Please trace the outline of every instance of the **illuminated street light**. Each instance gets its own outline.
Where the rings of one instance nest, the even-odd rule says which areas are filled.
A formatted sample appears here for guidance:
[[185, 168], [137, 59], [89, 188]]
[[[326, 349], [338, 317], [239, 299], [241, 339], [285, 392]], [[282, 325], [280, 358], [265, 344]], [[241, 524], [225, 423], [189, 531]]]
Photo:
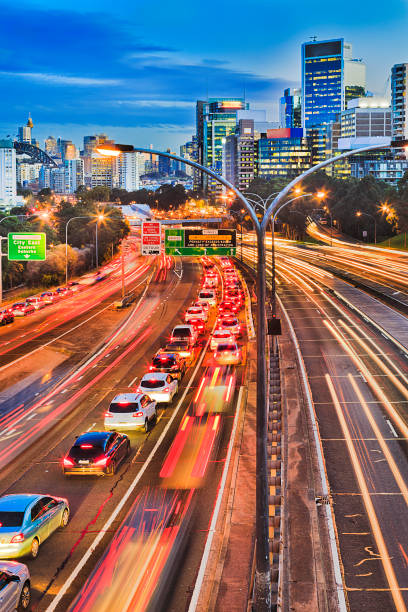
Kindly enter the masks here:
[[357, 217], [361, 217], [363, 215], [367, 216], [373, 219], [374, 223], [374, 239], [375, 245], [377, 242], [377, 229], [376, 218], [372, 215], [368, 213], [360, 211], [357, 211], [356, 214]]

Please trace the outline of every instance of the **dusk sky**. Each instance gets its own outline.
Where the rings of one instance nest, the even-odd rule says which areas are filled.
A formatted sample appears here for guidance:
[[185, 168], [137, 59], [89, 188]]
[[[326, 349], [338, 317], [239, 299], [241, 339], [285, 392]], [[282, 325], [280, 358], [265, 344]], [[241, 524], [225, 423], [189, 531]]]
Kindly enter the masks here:
[[392, 64], [408, 61], [408, 0], [400, 0], [329, 3], [325, 0], [312, 0], [290, 3], [274, 0], [230, 0], [214, 3], [181, 0], [148, 2], [120, 0], [83, 0], [74, 4], [44, 0], [23, 2], [0, 2], [0, 137], [16, 134], [18, 125], [25, 123], [30, 110], [35, 125], [33, 135], [41, 141], [49, 135], [71, 139], [80, 146], [83, 135], [105, 132], [116, 141], [175, 150], [195, 132], [195, 100], [209, 96], [239, 96], [245, 91], [252, 108], [267, 108], [269, 120], [277, 120], [277, 101], [285, 87], [300, 85], [300, 45], [314, 35], [320, 40], [340, 36], [353, 44], [353, 56], [367, 62], [367, 89], [383, 95]]

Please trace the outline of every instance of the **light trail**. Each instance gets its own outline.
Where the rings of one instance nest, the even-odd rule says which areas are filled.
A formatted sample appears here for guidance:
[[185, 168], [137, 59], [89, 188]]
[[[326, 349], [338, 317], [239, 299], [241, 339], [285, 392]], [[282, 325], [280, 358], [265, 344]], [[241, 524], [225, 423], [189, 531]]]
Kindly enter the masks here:
[[325, 377], [346, 443], [349, 454], [359, 486], [366, 511], [380, 556], [381, 561], [390, 590], [397, 612], [406, 612], [406, 607], [402, 595], [390, 558], [389, 554], [371, 498], [364, 476], [342, 409], [332, 381], [330, 375], [326, 373]]

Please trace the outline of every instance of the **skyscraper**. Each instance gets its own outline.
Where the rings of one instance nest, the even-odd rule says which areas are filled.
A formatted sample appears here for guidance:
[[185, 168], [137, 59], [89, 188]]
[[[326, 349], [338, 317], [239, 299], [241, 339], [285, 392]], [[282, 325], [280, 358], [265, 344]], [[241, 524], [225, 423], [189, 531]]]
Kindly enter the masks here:
[[[222, 163], [223, 145], [225, 138], [234, 132], [237, 125], [237, 111], [250, 108], [243, 98], [210, 98], [206, 101], [197, 101], [196, 112], [198, 162], [221, 175], [223, 170]], [[197, 187], [206, 190], [208, 189], [210, 193], [216, 194], [221, 191], [221, 185], [217, 181], [210, 179], [206, 176], [199, 174], [195, 182]]]
[[307, 134], [309, 130], [318, 126], [325, 126], [336, 120], [336, 116], [346, 108], [346, 102], [351, 99], [365, 94], [366, 80], [366, 68], [362, 60], [352, 59], [352, 45], [340, 38], [326, 41], [313, 41], [302, 44], [302, 124]]
[[32, 138], [31, 131], [34, 126], [31, 118], [30, 113], [28, 119], [28, 120], [26, 125], [18, 128], [18, 141], [30, 144], [32, 143]]
[[11, 140], [0, 140], [0, 206], [5, 209], [9, 209], [16, 205], [16, 184], [17, 180], [16, 165], [16, 151]]
[[[394, 65], [391, 72], [391, 100], [392, 122], [392, 140], [400, 141], [404, 141], [408, 140], [408, 63], [403, 63]], [[398, 157], [405, 154], [402, 148], [397, 150]]]
[[295, 89], [291, 90], [290, 88], [284, 90], [284, 94], [280, 100], [280, 128], [292, 128], [301, 127], [301, 89]]
[[140, 176], [141, 162], [144, 166], [144, 161], [140, 153], [134, 152], [127, 153], [123, 153], [117, 157], [118, 169], [118, 173], [119, 177], [118, 182], [119, 188], [127, 190], [129, 192], [138, 190], [140, 187]]

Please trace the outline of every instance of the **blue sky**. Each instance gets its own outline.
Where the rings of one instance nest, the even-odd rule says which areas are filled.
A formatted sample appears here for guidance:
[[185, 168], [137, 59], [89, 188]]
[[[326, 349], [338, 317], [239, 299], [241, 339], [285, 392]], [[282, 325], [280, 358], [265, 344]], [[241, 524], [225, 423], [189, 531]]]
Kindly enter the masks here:
[[81, 143], [83, 135], [104, 131], [117, 141], [176, 150], [195, 130], [195, 100], [207, 96], [235, 96], [244, 93], [253, 108], [267, 108], [271, 120], [277, 119], [277, 101], [284, 87], [299, 85], [300, 76], [300, 45], [314, 34], [320, 39], [342, 36], [353, 45], [353, 55], [367, 63], [367, 85], [371, 91], [383, 94], [392, 64], [408, 61], [408, 0], [363, 0], [353, 3], [329, 3], [325, 0], [311, 0], [288, 3], [281, 0], [220, 0], [216, 3], [160, 0], [149, 2], [138, 0], [83, 0], [73, 3], [38, 0], [12, 3], [0, 1], [0, 137], [16, 134], [17, 126], [24, 123], [30, 110], [35, 126], [33, 135], [41, 141], [50, 134]]

